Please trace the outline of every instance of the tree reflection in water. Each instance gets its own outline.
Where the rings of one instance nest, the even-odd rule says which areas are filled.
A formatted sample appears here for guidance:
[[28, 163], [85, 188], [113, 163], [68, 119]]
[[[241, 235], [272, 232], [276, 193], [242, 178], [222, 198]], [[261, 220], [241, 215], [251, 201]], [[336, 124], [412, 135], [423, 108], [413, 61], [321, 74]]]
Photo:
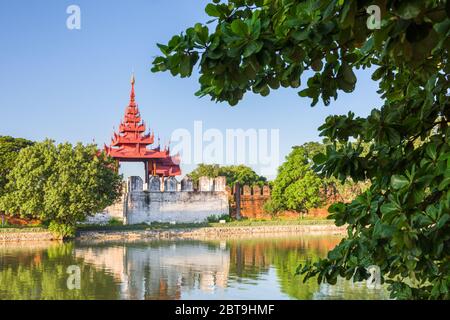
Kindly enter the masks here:
[[[336, 286], [318, 285], [314, 279], [303, 283], [301, 278], [295, 275], [298, 264], [308, 259], [317, 259], [323, 256], [340, 241], [340, 237], [331, 235], [219, 240], [215, 241], [157, 241], [114, 243], [86, 243], [16, 244], [0, 244], [0, 299], [217, 299], [379, 299], [386, 298], [385, 290], [368, 290], [364, 284], [353, 284], [349, 281], [340, 280]], [[66, 283], [68, 276], [66, 268], [72, 264], [81, 267], [81, 290], [69, 290]]]
[[[110, 290], [117, 286], [113, 277], [92, 265], [87, 264], [81, 259], [74, 258], [74, 243], [49, 243], [33, 244], [0, 244], [0, 299], [20, 300], [41, 299], [45, 300], [92, 299], [118, 299], [117, 290]], [[67, 285], [68, 275], [67, 268], [72, 265], [78, 265], [81, 270], [81, 283], [84, 290], [68, 290]]]

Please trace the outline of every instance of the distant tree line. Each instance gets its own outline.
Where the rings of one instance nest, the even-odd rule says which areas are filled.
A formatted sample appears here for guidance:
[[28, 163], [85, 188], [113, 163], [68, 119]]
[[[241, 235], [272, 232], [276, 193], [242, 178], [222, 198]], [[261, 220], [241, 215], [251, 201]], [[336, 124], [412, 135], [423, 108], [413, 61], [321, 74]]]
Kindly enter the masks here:
[[[272, 195], [271, 200], [266, 203], [265, 210], [273, 214], [288, 210], [306, 214], [310, 209], [325, 205], [339, 201], [349, 202], [368, 188], [370, 182], [366, 181], [354, 182], [351, 178], [343, 177], [343, 179], [338, 179], [334, 177], [326, 177], [319, 167], [315, 166], [312, 158], [319, 157], [324, 153], [331, 143], [325, 139], [323, 143], [315, 142], [309, 142], [299, 146], [294, 146], [290, 154], [286, 157], [286, 161], [279, 167], [276, 179], [271, 183], [272, 189]], [[368, 144], [364, 142], [363, 148], [368, 148]]]
[[238, 183], [242, 185], [247, 185], [252, 186], [257, 185], [262, 186], [267, 183], [267, 179], [264, 177], [259, 175], [251, 168], [247, 166], [243, 165], [236, 165], [222, 166], [215, 164], [199, 164], [197, 168], [187, 175], [195, 182], [193, 183], [198, 183], [199, 178], [203, 176], [213, 178], [220, 176], [225, 176], [227, 185], [231, 187]]
[[[291, 152], [286, 158], [285, 162], [279, 167], [277, 177], [272, 181], [268, 181], [266, 177], [258, 175], [252, 168], [242, 165], [221, 166], [216, 164], [201, 164], [188, 175], [196, 184], [201, 176], [213, 178], [225, 175], [228, 186], [232, 187], [237, 183], [251, 186], [269, 184], [272, 190], [271, 200], [266, 203], [264, 210], [272, 214], [277, 214], [283, 211], [295, 211], [301, 213], [306, 213], [311, 209], [338, 201], [350, 202], [358, 195], [362, 193], [369, 186], [369, 182], [355, 182], [350, 178], [338, 179], [334, 177], [325, 177], [319, 168], [314, 167], [313, 158], [325, 153], [330, 142], [326, 140], [322, 143], [318, 142], [309, 142], [299, 146], [294, 146]], [[369, 144], [360, 144], [363, 148], [368, 149]]]

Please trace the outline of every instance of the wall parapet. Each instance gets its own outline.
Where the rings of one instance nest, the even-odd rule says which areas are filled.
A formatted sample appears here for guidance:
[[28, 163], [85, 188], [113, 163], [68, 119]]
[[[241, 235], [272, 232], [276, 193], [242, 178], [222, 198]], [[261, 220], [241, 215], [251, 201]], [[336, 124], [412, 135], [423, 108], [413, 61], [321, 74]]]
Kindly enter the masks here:
[[200, 178], [199, 190], [195, 190], [192, 178], [186, 177], [180, 182], [174, 177], [162, 178], [154, 176], [150, 177], [148, 184], [144, 184], [142, 178], [134, 176], [128, 178], [121, 198], [113, 205], [107, 208], [101, 213], [89, 218], [86, 222], [97, 224], [106, 224], [112, 219], [123, 221], [124, 224], [132, 224], [158, 222], [204, 222], [208, 217], [213, 215], [218, 216], [229, 214], [229, 204], [226, 189], [226, 177], [218, 177], [213, 179], [205, 177]]
[[224, 191], [196, 192], [198, 191], [173, 192], [154, 192], [142, 191], [129, 194], [126, 219], [128, 224], [133, 224], [159, 222], [163, 222], [168, 223], [172, 222], [181, 223], [198, 223], [205, 222], [209, 216], [220, 216], [225, 214], [229, 214], [229, 206], [227, 193]]
[[[175, 177], [170, 177], [164, 178], [156, 176], [151, 176], [148, 185], [144, 183], [141, 177], [137, 176], [130, 176], [126, 184], [125, 192], [139, 192], [143, 191], [158, 192], [172, 192], [183, 191], [190, 192], [195, 191], [193, 180], [187, 176], [183, 178], [180, 183]], [[226, 191], [226, 177], [220, 176], [215, 178], [203, 177], [199, 177], [198, 187], [197, 192], [209, 192], [213, 191], [218, 192]]]
[[[247, 185], [242, 185], [244, 186], [239, 186], [239, 189], [240, 195], [245, 196], [266, 196], [270, 197], [271, 193], [270, 186], [265, 184], [262, 188], [258, 185], [251, 186]], [[230, 196], [235, 195], [237, 191], [236, 190], [237, 185], [236, 185], [232, 188], [228, 186], [227, 185], [226, 189]]]
[[[228, 187], [227, 190], [231, 205], [231, 213], [232, 217], [237, 217], [237, 203], [239, 201], [240, 215], [242, 217], [253, 218], [257, 218], [262, 217], [267, 215], [264, 211], [264, 204], [270, 199], [271, 195], [270, 186], [265, 184], [262, 188], [258, 185], [251, 186], [247, 185], [240, 186], [236, 184], [233, 188]], [[237, 202], [235, 199], [239, 199]], [[236, 195], [239, 194], [239, 197]]]

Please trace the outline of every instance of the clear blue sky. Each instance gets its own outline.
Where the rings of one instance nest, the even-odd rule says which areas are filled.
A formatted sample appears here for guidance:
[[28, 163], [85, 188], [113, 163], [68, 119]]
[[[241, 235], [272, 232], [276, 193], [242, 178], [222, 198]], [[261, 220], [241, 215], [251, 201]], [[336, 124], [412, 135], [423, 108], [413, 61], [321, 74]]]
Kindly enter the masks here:
[[[237, 107], [229, 107], [227, 103], [217, 104], [206, 98], [199, 99], [193, 95], [198, 87], [196, 76], [189, 79], [174, 78], [168, 73], [152, 74], [150, 70], [153, 57], [159, 53], [155, 43], [164, 43], [172, 36], [197, 22], [209, 20], [203, 10], [208, 1], [200, 0], [94, 0], [52, 0], [40, 1], [18, 0], [11, 1], [0, 0], [0, 120], [0, 135], [8, 135], [36, 140], [51, 138], [59, 142], [95, 142], [101, 145], [110, 140], [114, 125], [117, 128], [129, 98], [130, 76], [132, 69], [136, 74], [136, 95], [144, 121], [161, 136], [161, 142], [168, 140], [173, 130], [179, 128], [193, 129], [194, 120], [202, 120], [205, 129], [216, 128], [221, 130], [237, 128], [251, 128], [280, 129], [280, 162], [288, 154], [292, 146], [309, 141], [320, 141], [317, 129], [329, 114], [344, 114], [351, 110], [364, 117], [374, 108], [382, 105], [376, 92], [377, 84], [371, 81], [369, 71], [359, 71], [357, 88], [353, 94], [340, 93], [338, 100], [328, 107], [321, 105], [311, 108], [309, 99], [302, 99], [297, 96], [297, 90], [282, 89], [271, 93], [269, 97], [264, 98], [250, 94]], [[81, 30], [70, 30], [66, 29], [67, 7], [72, 4], [80, 5], [81, 11]], [[128, 166], [125, 173], [135, 173], [138, 167]], [[186, 174], [194, 166], [183, 166]]]

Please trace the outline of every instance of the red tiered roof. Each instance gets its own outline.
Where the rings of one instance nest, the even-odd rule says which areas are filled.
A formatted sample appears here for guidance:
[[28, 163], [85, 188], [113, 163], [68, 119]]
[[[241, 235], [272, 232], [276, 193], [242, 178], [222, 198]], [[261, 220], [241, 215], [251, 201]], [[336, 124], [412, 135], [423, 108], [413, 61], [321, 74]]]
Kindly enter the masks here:
[[154, 144], [154, 133], [146, 133], [146, 126], [142, 119], [137, 105], [135, 101], [135, 93], [134, 88], [135, 80], [133, 75], [131, 83], [131, 88], [130, 101], [125, 111], [124, 119], [121, 122], [118, 133], [114, 133], [110, 146], [105, 145], [105, 150], [108, 155], [119, 161], [134, 161], [132, 162], [143, 161], [148, 163], [149, 174], [168, 177], [181, 175], [181, 170], [179, 165], [180, 159], [180, 155], [170, 156], [170, 149], [166, 146], [163, 151], [159, 146], [149, 150], [147, 146]]

